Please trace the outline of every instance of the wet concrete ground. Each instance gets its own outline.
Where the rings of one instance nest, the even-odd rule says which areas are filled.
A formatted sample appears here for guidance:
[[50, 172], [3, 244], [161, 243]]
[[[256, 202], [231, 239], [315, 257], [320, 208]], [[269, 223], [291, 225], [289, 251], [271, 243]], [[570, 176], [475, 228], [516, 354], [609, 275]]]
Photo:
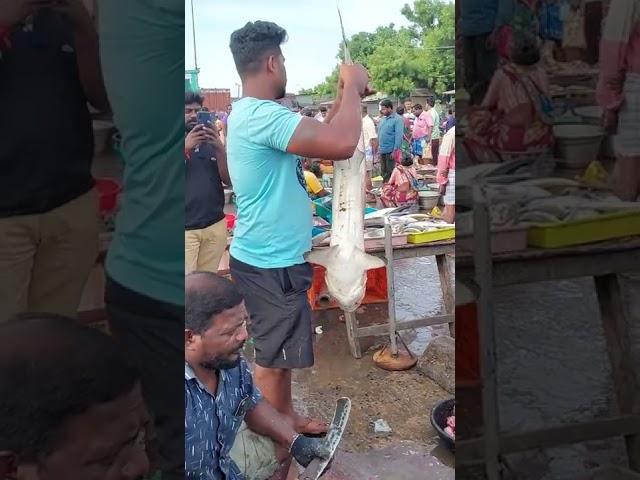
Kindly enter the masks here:
[[[328, 480], [407, 480], [412, 479], [437, 480], [454, 478], [454, 457], [441, 443], [430, 423], [430, 411], [437, 402], [451, 396], [428, 378], [413, 370], [402, 372], [389, 372], [379, 369], [373, 364], [372, 353], [389, 339], [382, 337], [361, 339], [364, 358], [355, 360], [349, 352], [344, 323], [339, 319], [341, 312], [334, 310], [314, 312], [314, 323], [323, 327], [323, 333], [316, 336], [316, 362], [313, 368], [297, 371], [294, 376], [294, 400], [299, 410], [330, 421], [335, 405], [335, 400], [341, 396], [349, 396], [353, 402], [350, 421], [331, 472], [324, 477]], [[443, 309], [437, 269], [434, 258], [395, 261], [396, 277], [396, 303], [398, 322], [438, 314]], [[448, 326], [404, 331], [402, 335], [414, 355], [421, 355], [433, 335], [448, 335]], [[386, 304], [363, 306], [357, 315], [361, 326], [382, 323], [386, 320]], [[372, 424], [376, 419], [384, 419], [391, 427], [392, 433], [386, 436], [374, 435]]]
[[[618, 410], [613, 388], [610, 365], [603, 336], [603, 329], [592, 280], [586, 278], [569, 281], [549, 282], [495, 289], [496, 334], [497, 342], [499, 399], [501, 431], [522, 432], [563, 424], [615, 416]], [[516, 478], [526, 480], [571, 480], [584, 477], [597, 466], [611, 464], [627, 467], [628, 463], [623, 438], [614, 438], [609, 440], [590, 442], [508, 456], [507, 460]], [[636, 326], [629, 343], [635, 346], [635, 364], [640, 366], [640, 280], [625, 278], [622, 282], [629, 319]], [[481, 470], [463, 471], [459, 469], [460, 478], [485, 479]], [[458, 418], [465, 417], [460, 412]]]

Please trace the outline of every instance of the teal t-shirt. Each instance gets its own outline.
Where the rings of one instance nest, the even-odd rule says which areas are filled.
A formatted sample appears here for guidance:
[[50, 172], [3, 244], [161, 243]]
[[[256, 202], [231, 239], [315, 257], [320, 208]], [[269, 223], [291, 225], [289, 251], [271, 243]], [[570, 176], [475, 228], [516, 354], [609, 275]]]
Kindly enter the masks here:
[[184, 3], [180, 0], [100, 0], [99, 7], [101, 57], [106, 85], [114, 115], [114, 121], [121, 134], [121, 153], [125, 163], [123, 188], [114, 236], [107, 256], [106, 267], [108, 275], [123, 286], [148, 297], [177, 305], [184, 305], [184, 120], [183, 113], [184, 91]]
[[306, 262], [302, 256], [311, 249], [312, 213], [301, 162], [298, 156], [286, 152], [289, 143], [302, 117], [273, 101], [246, 97], [234, 103], [232, 112], [228, 119], [227, 154], [229, 169], [237, 204], [237, 219], [230, 254], [240, 261], [259, 268], [282, 268]]
[[435, 140], [436, 139], [441, 139], [440, 120], [440, 116], [436, 108], [431, 108], [429, 112], [431, 115], [433, 119], [434, 124], [431, 136], [431, 139]]

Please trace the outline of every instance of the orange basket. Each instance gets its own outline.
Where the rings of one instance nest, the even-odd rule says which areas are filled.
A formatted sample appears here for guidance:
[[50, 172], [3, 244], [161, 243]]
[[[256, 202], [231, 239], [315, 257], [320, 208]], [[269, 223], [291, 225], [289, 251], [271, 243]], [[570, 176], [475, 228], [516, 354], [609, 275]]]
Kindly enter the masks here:
[[[379, 268], [367, 271], [367, 281], [365, 295], [362, 304], [384, 303], [388, 301], [388, 292], [386, 267]], [[327, 300], [326, 295], [325, 268], [319, 265], [313, 265], [313, 280], [311, 289], [308, 292], [308, 298], [313, 310], [323, 310], [335, 308], [339, 308], [338, 304], [333, 300]]]

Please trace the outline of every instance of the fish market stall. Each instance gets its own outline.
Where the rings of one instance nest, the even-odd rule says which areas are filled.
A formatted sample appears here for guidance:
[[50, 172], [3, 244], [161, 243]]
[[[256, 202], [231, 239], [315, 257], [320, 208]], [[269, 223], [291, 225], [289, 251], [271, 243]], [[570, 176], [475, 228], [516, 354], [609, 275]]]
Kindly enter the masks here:
[[[454, 322], [453, 257], [455, 253], [455, 226], [426, 214], [412, 213], [411, 209], [391, 208], [376, 211], [370, 208], [365, 216], [365, 253], [385, 260], [388, 308], [388, 319], [386, 323], [364, 327], [359, 327], [356, 313], [345, 311], [345, 321], [351, 354], [355, 358], [362, 358], [360, 338], [371, 336], [389, 336], [391, 353], [397, 355], [397, 331], [437, 325], [449, 324], [452, 335]], [[437, 316], [404, 321], [400, 323], [396, 322], [394, 279], [394, 271], [393, 264], [395, 260], [421, 257], [436, 257], [444, 308], [444, 314]], [[319, 229], [314, 241], [314, 250], [321, 251], [328, 248], [330, 231]], [[323, 204], [316, 202], [316, 212], [330, 220], [330, 209], [319, 207]]]
[[[619, 274], [640, 271], [640, 205], [612, 200], [607, 193], [556, 179], [552, 181], [498, 186], [487, 179], [473, 186], [471, 224], [474, 245], [458, 248], [456, 263], [456, 278], [478, 291], [478, 326], [480, 335], [483, 423], [482, 437], [457, 441], [457, 465], [484, 465], [488, 480], [498, 479], [501, 460], [507, 454], [569, 445], [591, 440], [625, 437], [630, 466], [635, 472], [640, 470], [640, 387], [629, 343], [632, 329], [631, 319], [626, 316], [619, 281]], [[492, 294], [494, 288], [538, 282], [572, 279], [592, 276], [600, 309], [619, 412], [607, 418], [601, 418], [516, 434], [500, 432], [499, 422], [495, 327]], [[493, 241], [500, 226], [515, 218], [524, 228], [526, 241], [515, 250], [496, 249]], [[522, 196], [508, 207], [509, 201], [496, 202], [496, 195], [504, 201], [517, 192]]]

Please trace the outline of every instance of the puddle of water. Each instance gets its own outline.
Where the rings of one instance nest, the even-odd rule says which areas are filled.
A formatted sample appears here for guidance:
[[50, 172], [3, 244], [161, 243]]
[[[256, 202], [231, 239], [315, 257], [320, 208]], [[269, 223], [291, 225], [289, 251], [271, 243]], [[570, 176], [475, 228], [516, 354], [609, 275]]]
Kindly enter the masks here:
[[[550, 282], [496, 289], [495, 300], [497, 333], [499, 400], [502, 430], [523, 431], [611, 415], [616, 411], [611, 374], [596, 297], [591, 280], [583, 279], [574, 281]], [[510, 456], [511, 462], [518, 473], [518, 478], [542, 480], [553, 479], [573, 479], [599, 464], [624, 464], [626, 456], [621, 438], [603, 442], [594, 442]]]
[[[398, 322], [439, 315], [443, 310], [443, 301], [437, 265], [434, 256], [414, 259], [405, 259], [394, 262], [396, 297], [396, 316]], [[433, 337], [439, 335], [449, 335], [449, 329], [447, 325], [438, 326], [405, 331], [401, 335], [411, 351], [417, 355], [421, 355], [424, 351]]]

